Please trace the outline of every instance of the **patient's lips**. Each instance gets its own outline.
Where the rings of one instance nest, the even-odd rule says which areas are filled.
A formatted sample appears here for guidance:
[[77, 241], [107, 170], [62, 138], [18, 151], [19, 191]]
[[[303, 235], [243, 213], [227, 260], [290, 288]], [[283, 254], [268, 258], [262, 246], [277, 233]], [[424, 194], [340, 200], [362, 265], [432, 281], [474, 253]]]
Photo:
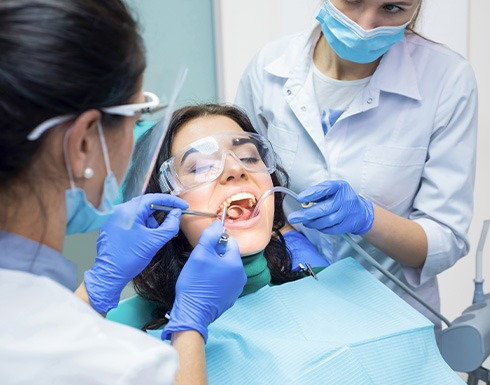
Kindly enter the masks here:
[[227, 216], [228, 220], [237, 221], [244, 221], [249, 219], [251, 215], [256, 202], [256, 197], [252, 194], [247, 192], [243, 192], [234, 195], [226, 199], [221, 206], [219, 210], [218, 215], [222, 212], [222, 209], [225, 204], [228, 207], [227, 212]]

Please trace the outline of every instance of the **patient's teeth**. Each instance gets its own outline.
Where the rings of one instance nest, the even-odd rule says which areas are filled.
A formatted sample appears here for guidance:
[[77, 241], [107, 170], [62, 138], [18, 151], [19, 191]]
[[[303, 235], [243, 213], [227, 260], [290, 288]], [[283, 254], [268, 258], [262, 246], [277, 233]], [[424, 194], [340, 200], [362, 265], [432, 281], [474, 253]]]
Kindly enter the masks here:
[[241, 192], [230, 197], [225, 200], [222, 205], [230, 206], [231, 202], [236, 201], [247, 199], [249, 200], [249, 207], [251, 207], [255, 204], [256, 200], [255, 196], [253, 194], [245, 192]]

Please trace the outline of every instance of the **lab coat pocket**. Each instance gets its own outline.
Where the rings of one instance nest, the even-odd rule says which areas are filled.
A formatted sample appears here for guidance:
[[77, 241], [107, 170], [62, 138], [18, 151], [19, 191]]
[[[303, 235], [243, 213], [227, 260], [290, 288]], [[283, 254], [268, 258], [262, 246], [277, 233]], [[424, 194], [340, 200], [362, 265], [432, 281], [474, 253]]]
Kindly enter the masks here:
[[296, 155], [298, 144], [298, 134], [289, 131], [283, 128], [280, 128], [271, 123], [270, 123], [267, 130], [268, 138], [272, 145], [280, 164], [285, 170], [289, 170], [292, 168]]
[[405, 201], [411, 201], [415, 195], [419, 187], [422, 173], [426, 159], [426, 148], [412, 148], [377, 145], [367, 149], [364, 156], [363, 163], [361, 189], [360, 193], [366, 198], [371, 200], [378, 205], [386, 209], [392, 209], [399, 205]]

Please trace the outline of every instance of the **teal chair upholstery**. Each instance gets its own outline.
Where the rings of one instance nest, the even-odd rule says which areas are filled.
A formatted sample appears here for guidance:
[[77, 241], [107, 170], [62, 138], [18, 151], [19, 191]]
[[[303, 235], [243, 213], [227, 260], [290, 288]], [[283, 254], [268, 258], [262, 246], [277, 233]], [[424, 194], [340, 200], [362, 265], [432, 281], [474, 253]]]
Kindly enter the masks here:
[[123, 300], [119, 303], [118, 307], [108, 312], [106, 318], [113, 321], [140, 329], [150, 320], [152, 319], [152, 312], [156, 307], [155, 303], [153, 303], [144, 299], [138, 295], [133, 296]]

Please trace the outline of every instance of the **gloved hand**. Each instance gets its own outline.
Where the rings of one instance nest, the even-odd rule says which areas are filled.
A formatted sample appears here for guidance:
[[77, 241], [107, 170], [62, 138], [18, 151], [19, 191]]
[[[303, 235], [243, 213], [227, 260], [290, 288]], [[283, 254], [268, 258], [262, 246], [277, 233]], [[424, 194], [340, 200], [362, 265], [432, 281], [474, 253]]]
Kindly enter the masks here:
[[335, 234], [350, 233], [360, 235], [366, 233], [371, 229], [374, 219], [374, 210], [372, 202], [358, 196], [347, 182], [342, 180], [328, 180], [311, 187], [307, 189], [298, 195], [298, 202], [317, 202], [316, 204], [308, 208], [296, 211], [292, 213], [287, 217], [290, 224], [302, 223], [307, 227], [316, 229], [327, 234]]
[[[128, 282], [143, 270], [162, 246], [179, 232], [181, 210], [172, 210], [160, 226], [151, 214], [155, 211], [150, 209], [150, 204], [159, 204], [184, 209], [188, 207], [187, 202], [175, 196], [164, 194], [146, 194], [114, 207], [114, 212], [106, 223], [101, 227], [99, 237], [97, 241], [97, 254], [95, 265], [84, 274], [84, 282], [93, 308], [100, 313], [106, 313], [118, 305], [121, 292]], [[118, 225], [127, 218], [135, 213], [137, 214], [131, 229], [123, 229]]]
[[192, 252], [182, 270], [176, 284], [176, 296], [173, 307], [170, 313], [170, 319], [162, 334], [162, 339], [170, 339], [172, 332], [188, 330], [197, 330], [207, 342], [208, 333], [207, 327], [225, 311], [231, 307], [242, 292], [247, 279], [239, 251], [238, 245], [234, 239], [229, 238], [225, 253], [220, 256], [216, 250], [219, 239], [222, 233], [223, 227], [219, 221], [214, 221], [202, 234], [198, 244]]
[[330, 265], [330, 263], [304, 235], [295, 230], [291, 230], [283, 235], [288, 250], [291, 256], [292, 264], [292, 270], [298, 270], [300, 262], [301, 264], [309, 263], [313, 267], [326, 267]]

